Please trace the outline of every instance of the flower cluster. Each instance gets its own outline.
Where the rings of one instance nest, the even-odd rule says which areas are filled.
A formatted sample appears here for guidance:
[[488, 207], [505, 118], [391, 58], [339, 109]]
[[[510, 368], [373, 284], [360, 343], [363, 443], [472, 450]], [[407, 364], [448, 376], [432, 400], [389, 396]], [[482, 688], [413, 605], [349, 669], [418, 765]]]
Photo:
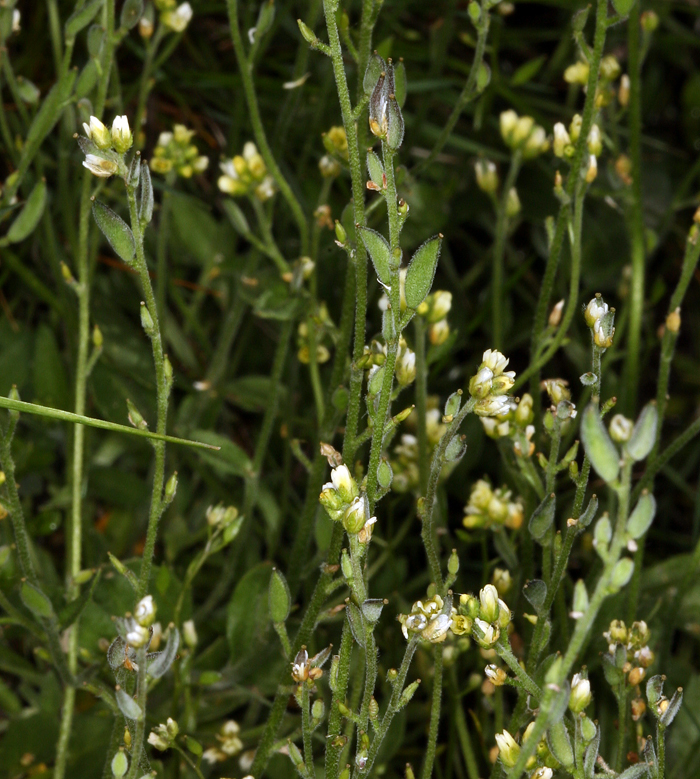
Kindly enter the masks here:
[[164, 175], [174, 170], [180, 177], [189, 178], [195, 173], [201, 173], [208, 168], [209, 161], [208, 157], [199, 155], [198, 148], [190, 142], [195, 132], [180, 124], [175, 124], [172, 132], [161, 132], [150, 163], [151, 171]]
[[160, 751], [164, 751], [170, 748], [174, 742], [179, 732], [179, 727], [177, 722], [171, 718], [168, 718], [166, 724], [160, 724], [155, 727], [148, 736], [148, 743]]
[[222, 726], [216, 735], [219, 745], [206, 749], [201, 757], [211, 764], [218, 762], [222, 762], [235, 755], [241, 752], [243, 748], [243, 744], [239, 736], [240, 731], [240, 727], [235, 720], [228, 720]]
[[218, 178], [218, 186], [221, 191], [234, 197], [254, 194], [259, 200], [263, 202], [271, 198], [275, 192], [274, 179], [268, 174], [266, 165], [256, 146], [253, 142], [247, 142], [244, 146], [242, 155], [236, 155], [232, 159], [223, 161], [220, 165], [223, 175]]
[[568, 381], [560, 378], [552, 378], [541, 381], [541, 389], [546, 392], [552, 404], [550, 408], [550, 412], [557, 415], [559, 420], [574, 419], [577, 414], [575, 404], [571, 402], [571, 393], [568, 387]]
[[474, 484], [471, 491], [469, 501], [464, 510], [463, 526], [470, 529], [485, 528], [503, 526], [513, 529], [518, 529], [522, 524], [524, 516], [523, 504], [520, 498], [512, 499], [510, 490], [504, 487], [493, 490], [488, 481], [481, 479]]
[[442, 598], [437, 594], [424, 601], [416, 601], [413, 605], [410, 615], [399, 614], [397, 618], [401, 624], [404, 637], [408, 639], [409, 633], [418, 634], [425, 640], [434, 643], [441, 643], [446, 639], [449, 631], [453, 626], [453, 621], [456, 611], [449, 602], [446, 606]]
[[609, 308], [608, 304], [603, 301], [602, 296], [598, 293], [586, 306], [584, 312], [584, 317], [587, 325], [592, 331], [593, 338], [595, 345], [602, 349], [606, 349], [612, 346], [615, 329], [613, 324], [615, 309]]
[[485, 432], [490, 437], [494, 439], [509, 437], [513, 440], [513, 447], [517, 456], [531, 457], [534, 452], [535, 446], [531, 439], [536, 429], [532, 423], [534, 419], [533, 398], [529, 393], [525, 393], [519, 401], [510, 398], [510, 403], [506, 405], [503, 412], [497, 415], [489, 417], [480, 417]]
[[447, 317], [452, 305], [452, 293], [441, 290], [437, 290], [429, 295], [420, 305], [417, 310], [417, 314], [423, 317], [428, 324], [428, 336], [431, 344], [436, 345], [441, 345], [446, 341], [450, 333], [450, 329]]
[[511, 409], [513, 401], [505, 393], [511, 389], [514, 383], [515, 371], [504, 371], [509, 361], [503, 354], [496, 350], [487, 349], [483, 354], [483, 359], [475, 375], [470, 379], [469, 386], [470, 395], [477, 400], [474, 411], [477, 415], [487, 417], [503, 415]]
[[477, 643], [484, 648], [490, 648], [499, 640], [501, 631], [507, 629], [511, 619], [511, 612], [506, 603], [501, 599], [495, 586], [489, 583], [480, 591], [478, 599], [469, 593], [460, 595], [458, 612], [455, 618], [456, 625], [452, 632], [471, 632]]
[[147, 595], [138, 602], [136, 606], [134, 615], [127, 614], [123, 622], [124, 638], [127, 644], [134, 649], [141, 648], [150, 644], [152, 633], [151, 627], [155, 621], [156, 609], [155, 604], [151, 595]]
[[[555, 769], [559, 767], [559, 763], [550, 751], [545, 737], [543, 737], [537, 747], [536, 753], [526, 763], [527, 770], [532, 771], [529, 779], [552, 779]], [[518, 760], [521, 748], [515, 739], [506, 729], [495, 736], [498, 749], [498, 755], [503, 766], [509, 768], [513, 767]], [[526, 728], [522, 737], [522, 743], [526, 743], [531, 735], [535, 725], [534, 720]]]
[[78, 142], [86, 156], [83, 165], [94, 175], [105, 179], [124, 169], [123, 156], [133, 144], [133, 136], [130, 129], [127, 117], [124, 115], [115, 117], [110, 131], [96, 116], [91, 116], [89, 123], [83, 123], [85, 138], [78, 138]]
[[[569, 160], [574, 156], [576, 143], [580, 136], [582, 121], [581, 115], [577, 114], [573, 118], [568, 129], [560, 122], [556, 123], [554, 127], [553, 152], [557, 157]], [[588, 134], [586, 142], [589, 155], [586, 173], [586, 181], [591, 184], [597, 175], [597, 160], [603, 149], [601, 132], [598, 124], [593, 124]]]
[[348, 533], [357, 534], [361, 543], [367, 543], [371, 537], [373, 526], [376, 521], [376, 517], [369, 517], [369, 505], [365, 494], [361, 495], [357, 484], [346, 465], [339, 465], [331, 470], [331, 482], [324, 484], [319, 497], [319, 501], [333, 521], [342, 521], [344, 527]]
[[[311, 317], [316, 353], [316, 362], [321, 365], [330, 359], [330, 351], [323, 343], [324, 339], [332, 341], [334, 326], [325, 303], [321, 302], [315, 315]], [[309, 324], [305, 321], [301, 321], [297, 329], [297, 356], [300, 362], [309, 364], [311, 354], [310, 350], [311, 344], [309, 334]], [[313, 270], [314, 265], [310, 258], [301, 258], [302, 264], [299, 270], [303, 277], [306, 268]]]
[[513, 150], [520, 149], [524, 159], [533, 158], [549, 150], [549, 143], [544, 128], [536, 124], [533, 118], [529, 116], [519, 117], [515, 111], [509, 110], [500, 114], [500, 129], [504, 142]]
[[189, 2], [185, 2], [177, 6], [176, 0], [154, 0], [154, 4], [160, 13], [160, 22], [169, 30], [175, 32], [183, 32], [186, 28], [191, 20], [193, 15], [193, 11]]
[[623, 621], [613, 619], [608, 629], [603, 635], [608, 643], [609, 654], [614, 657], [621, 646], [625, 652], [625, 660], [622, 670], [627, 674], [630, 685], [634, 686], [640, 683], [645, 675], [645, 670], [653, 663], [654, 654], [648, 645], [650, 638], [650, 631], [645, 621], [636, 621], [628, 629]]

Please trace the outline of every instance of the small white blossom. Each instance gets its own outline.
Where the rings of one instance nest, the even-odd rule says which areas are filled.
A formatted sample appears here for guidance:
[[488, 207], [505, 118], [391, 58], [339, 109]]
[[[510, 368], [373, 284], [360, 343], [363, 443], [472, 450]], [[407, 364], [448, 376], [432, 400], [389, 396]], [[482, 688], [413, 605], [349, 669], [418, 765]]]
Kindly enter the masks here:
[[115, 117], [112, 124], [111, 135], [112, 143], [114, 147], [119, 153], [124, 154], [132, 146], [133, 140], [133, 136], [129, 126], [128, 117], [125, 115]]
[[125, 638], [127, 644], [135, 649], [145, 646], [149, 643], [150, 637], [150, 633], [148, 629], [140, 625], [140, 624], [131, 618]]
[[571, 138], [563, 123], [559, 122], [554, 125], [554, 129], [553, 150], [555, 155], [560, 158], [564, 156], [566, 147], [571, 145]]
[[99, 148], [105, 150], [110, 148], [112, 144], [111, 134], [107, 127], [95, 116], [91, 116], [89, 123], [83, 123], [83, 127], [88, 138]]
[[14, 9], [12, 13], [12, 33], [18, 33], [21, 28], [21, 15], [19, 9]]
[[152, 595], [147, 595], [138, 602], [135, 611], [135, 620], [143, 627], [149, 627], [155, 620], [156, 609]]
[[192, 649], [196, 647], [198, 640], [197, 631], [196, 633], [195, 625], [193, 620], [188, 620], [183, 623], [182, 630], [183, 638], [186, 645]]
[[192, 8], [189, 2], [185, 2], [172, 11], [166, 11], [161, 16], [162, 23], [171, 30], [175, 32], [183, 32], [186, 28], [191, 20], [193, 13]]

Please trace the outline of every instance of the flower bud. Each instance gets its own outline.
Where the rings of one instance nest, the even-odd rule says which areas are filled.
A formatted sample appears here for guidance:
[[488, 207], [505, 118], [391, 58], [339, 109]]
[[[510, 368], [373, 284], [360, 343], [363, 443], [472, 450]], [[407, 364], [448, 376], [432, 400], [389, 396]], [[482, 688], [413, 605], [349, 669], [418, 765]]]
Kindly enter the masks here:
[[588, 164], [585, 175], [585, 179], [586, 183], [590, 184], [596, 179], [598, 170], [597, 161], [596, 157], [592, 153], [589, 157]]
[[575, 114], [570, 124], [569, 129], [570, 136], [573, 143], [576, 143], [580, 135], [581, 128], [582, 124], [582, 116], [578, 114]]
[[428, 332], [430, 343], [433, 345], [440, 345], [446, 342], [450, 334], [450, 328], [447, 319], [445, 318], [431, 325]]
[[358, 533], [364, 526], [367, 519], [366, 512], [366, 500], [362, 497], [357, 497], [352, 503], [346, 511], [343, 518], [343, 525], [348, 533]]
[[405, 387], [411, 384], [416, 379], [416, 354], [411, 350], [407, 348], [402, 350], [397, 362], [395, 372], [398, 383], [401, 387]]
[[585, 710], [590, 703], [592, 698], [589, 680], [580, 674], [575, 674], [572, 680], [571, 691], [569, 701], [569, 707], [572, 712], [577, 714]]
[[494, 626], [480, 619], [476, 619], [474, 623], [475, 636], [479, 644], [485, 648], [489, 648], [498, 641], [500, 634], [500, 629], [498, 626]]
[[564, 79], [567, 83], [574, 84], [586, 85], [588, 80], [589, 71], [589, 67], [588, 63], [582, 62], [578, 62], [567, 67], [564, 73]]
[[621, 76], [620, 83], [618, 93], [618, 101], [623, 108], [627, 107], [629, 102], [630, 88], [630, 80], [628, 74], [624, 74]]
[[188, 620], [183, 623], [182, 630], [183, 639], [186, 645], [191, 649], [193, 649], [197, 646], [198, 638], [194, 622], [193, 620]]
[[635, 667], [629, 672], [628, 677], [628, 681], [631, 686], [635, 686], [639, 684], [644, 679], [645, 675], [645, 669], [641, 667]]
[[477, 185], [480, 189], [488, 194], [494, 194], [498, 191], [499, 179], [495, 163], [489, 160], [480, 159], [475, 164], [475, 172]]
[[128, 624], [128, 628], [125, 637], [126, 643], [135, 649], [148, 645], [150, 634], [147, 628], [142, 626], [137, 622], [135, 620], [131, 619]]
[[499, 667], [494, 664], [486, 665], [485, 674], [488, 680], [497, 687], [505, 684], [508, 677], [504, 669]]
[[675, 334], [679, 332], [681, 323], [680, 307], [677, 307], [673, 312], [669, 313], [666, 319], [666, 328], [671, 332]]
[[140, 305], [140, 317], [142, 326], [145, 332], [149, 337], [153, 337], [155, 334], [155, 327], [153, 319], [144, 301], [142, 301]]
[[571, 139], [563, 123], [559, 122], [554, 125], [554, 130], [553, 151], [556, 157], [564, 157], [567, 152], [567, 148], [571, 147]]
[[519, 214], [521, 210], [521, 205], [517, 191], [515, 187], [512, 187], [507, 194], [506, 203], [506, 214], [508, 218], [513, 218]]
[[597, 124], [593, 124], [589, 132], [587, 139], [587, 147], [590, 154], [596, 156], [596, 157], [601, 155], [603, 149], [600, 129]]
[[621, 414], [615, 414], [612, 419], [609, 428], [611, 438], [618, 443], [622, 443], [628, 441], [632, 433], [634, 425], [633, 421], [625, 417]]
[[492, 382], [494, 375], [493, 371], [489, 368], [484, 366], [480, 368], [478, 372], [470, 379], [469, 386], [469, 391], [471, 396], [478, 399], [486, 398], [491, 392]]
[[340, 496], [346, 503], [352, 503], [359, 495], [359, 489], [354, 479], [351, 475], [346, 465], [341, 465], [331, 470], [331, 480], [333, 485]]
[[98, 149], [107, 150], [111, 148], [112, 144], [112, 140], [109, 129], [95, 116], [91, 116], [89, 123], [83, 123], [83, 127], [86, 135], [95, 145]]
[[520, 747], [515, 740], [507, 730], [505, 730], [495, 736], [499, 751], [499, 756], [503, 765], [509, 768], [513, 767], [516, 763], [518, 759], [520, 751]]
[[419, 678], [405, 688], [401, 695], [399, 704], [399, 708], [403, 708], [408, 704], [420, 685], [421, 681]]
[[149, 627], [155, 620], [156, 608], [152, 595], [147, 595], [140, 600], [136, 606], [134, 615], [137, 622], [143, 627]]
[[133, 144], [133, 136], [126, 115], [116, 116], [112, 123], [111, 136], [112, 144], [116, 151], [122, 154], [126, 153]]

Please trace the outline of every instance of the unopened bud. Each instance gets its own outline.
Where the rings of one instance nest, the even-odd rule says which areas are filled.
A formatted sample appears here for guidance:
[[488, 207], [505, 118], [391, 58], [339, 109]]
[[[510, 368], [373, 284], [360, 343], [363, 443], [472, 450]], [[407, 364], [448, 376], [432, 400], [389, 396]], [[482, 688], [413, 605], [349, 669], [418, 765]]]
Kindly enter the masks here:
[[631, 686], [636, 686], [644, 679], [645, 675], [645, 669], [641, 667], [634, 667], [629, 673], [628, 677], [628, 681]]
[[399, 708], [403, 708], [408, 704], [420, 685], [421, 681], [422, 680], [418, 679], [412, 683], [405, 688], [401, 696], [399, 703]]
[[488, 194], [493, 194], [497, 191], [499, 184], [499, 179], [495, 163], [489, 160], [478, 160], [475, 164], [475, 172], [477, 185], [480, 189]]
[[291, 760], [295, 766], [300, 768], [304, 765], [304, 761], [301, 753], [298, 747], [292, 741], [288, 741], [288, 752]]
[[521, 205], [517, 191], [515, 187], [512, 187], [507, 194], [506, 203], [506, 214], [508, 218], [513, 218], [519, 214], [521, 210]]
[[565, 302], [564, 298], [554, 306], [550, 314], [548, 319], [548, 323], [550, 327], [556, 327], [561, 323], [562, 312]]
[[171, 476], [166, 483], [164, 493], [164, 500], [166, 504], [171, 503], [174, 498], [176, 494], [178, 483], [178, 475], [176, 470]]
[[123, 748], [120, 748], [114, 756], [111, 763], [111, 768], [113, 776], [117, 779], [122, 779], [125, 775], [128, 769], [128, 759]]
[[457, 553], [456, 549], [453, 549], [449, 558], [447, 566], [448, 572], [451, 576], [456, 576], [459, 570], [460, 564], [459, 557]]
[[148, 425], [144, 418], [134, 404], [128, 398], [126, 399], [128, 414], [128, 420], [135, 428], [143, 430], [147, 429]]
[[149, 337], [153, 337], [155, 334], [155, 327], [153, 319], [144, 301], [141, 301], [140, 308], [141, 323], [145, 332]]
[[339, 220], [335, 220], [335, 229], [336, 239], [340, 245], [344, 246], [347, 241], [347, 234], [345, 229], [342, 224]]
[[630, 90], [630, 80], [628, 74], [623, 74], [620, 80], [620, 84], [618, 92], [618, 101], [623, 108], [627, 106], [629, 102]]
[[598, 170], [596, 157], [592, 153], [589, 157], [588, 165], [585, 176], [585, 181], [589, 184], [593, 182], [596, 179]]
[[674, 333], [678, 333], [680, 329], [681, 324], [681, 320], [680, 307], [677, 307], [674, 312], [669, 313], [666, 319], [666, 327], [670, 332]]
[[92, 337], [93, 345], [98, 349], [102, 348], [103, 344], [103, 336], [99, 327], [96, 324], [93, 329], [93, 333]]

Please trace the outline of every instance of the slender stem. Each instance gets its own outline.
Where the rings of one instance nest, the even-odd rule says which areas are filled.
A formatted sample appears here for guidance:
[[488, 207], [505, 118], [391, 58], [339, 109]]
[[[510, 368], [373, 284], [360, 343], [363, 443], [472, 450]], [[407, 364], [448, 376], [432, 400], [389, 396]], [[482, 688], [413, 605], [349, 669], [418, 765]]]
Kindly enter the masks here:
[[495, 646], [496, 651], [513, 672], [519, 682], [529, 695], [533, 696], [536, 700], [541, 701], [543, 698], [543, 691], [527, 673], [522, 667], [513, 653], [510, 647], [507, 637], [502, 634]]
[[497, 218], [492, 269], [492, 336], [495, 349], [503, 349], [503, 306], [504, 302], [503, 297], [504, 265], [505, 246], [508, 228], [507, 208], [509, 191], [513, 188], [521, 165], [522, 153], [517, 149], [513, 154], [508, 172], [497, 208]]
[[[346, 74], [336, 17], [336, 4], [331, 0], [324, 0], [324, 10], [334, 75], [344, 127], [348, 143], [348, 158], [351, 175], [353, 203], [353, 216], [355, 224], [365, 225], [364, 183], [363, 168], [359, 152], [357, 124], [354, 115]], [[346, 430], [343, 446], [343, 458], [346, 463], [352, 461], [355, 453], [355, 443], [361, 410], [361, 394], [364, 371], [354, 366], [362, 355], [365, 342], [365, 335], [367, 308], [367, 255], [362, 241], [358, 241], [354, 253], [355, 279], [355, 329], [351, 368]]]
[[639, 381], [642, 316], [644, 303], [645, 247], [642, 195], [641, 128], [642, 124], [641, 63], [640, 41], [641, 31], [639, 3], [634, 3], [630, 11], [628, 23], [628, 68], [630, 87], [628, 110], [629, 124], [629, 147], [632, 179], [628, 217], [630, 231], [632, 272], [629, 301], [629, 324], [626, 355], [623, 376], [624, 398], [623, 411], [630, 415], [635, 410]]
[[310, 708], [310, 690], [308, 684], [302, 682], [302, 733], [304, 756], [304, 760], [308, 777], [314, 776], [314, 770]]
[[657, 729], [657, 749], [658, 771], [658, 779], [665, 779], [666, 768], [665, 763], [666, 746], [665, 743], [665, 732], [666, 728], [658, 724]]
[[428, 744], [421, 774], [421, 779], [429, 779], [432, 775], [435, 758], [437, 743], [441, 710], [443, 674], [443, 644], [436, 644], [433, 651], [434, 659], [433, 690], [428, 740]]
[[204, 779], [204, 775], [198, 766], [191, 758], [186, 751], [182, 749], [179, 745], [173, 743], [173, 748], [177, 751], [188, 764], [197, 775], [198, 779]]
[[146, 646], [137, 649], [136, 653], [138, 669], [137, 674], [136, 701], [140, 708], [141, 712], [141, 719], [136, 721], [135, 732], [132, 736], [131, 763], [125, 779], [136, 779], [140, 774], [141, 755], [144, 745], [144, 738], [146, 718], [147, 698], [147, 671]]
[[[165, 434], [167, 418], [169, 387], [165, 372], [165, 357], [163, 351], [160, 324], [156, 301], [143, 248], [143, 235], [137, 209], [136, 194], [133, 187], [128, 186], [127, 191], [132, 231], [134, 236], [136, 251], [136, 265], [145, 299], [145, 303], [153, 323], [152, 331], [148, 334], [151, 342], [156, 378], [157, 406], [157, 420], [156, 431], [160, 434]], [[153, 443], [155, 454], [153, 483], [146, 539], [139, 578], [139, 599], [147, 594], [159, 523], [163, 509], [163, 493], [165, 466], [165, 442], [157, 440]]]
[[335, 739], [341, 736], [341, 729], [342, 717], [338, 708], [338, 703], [344, 703], [346, 698], [350, 671], [350, 665], [353, 643], [352, 633], [347, 618], [343, 624], [340, 647], [338, 657], [337, 673], [328, 720], [328, 732], [325, 767], [325, 773], [326, 779], [337, 779], [340, 771], [340, 758], [343, 748], [342, 743], [335, 744]]
[[[586, 142], [593, 120], [600, 64], [607, 30], [607, 0], [596, 0], [596, 18], [593, 50], [589, 62], [589, 76], [582, 118], [581, 132], [575, 150], [566, 184], [566, 192], [571, 198], [578, 183], [582, 165], [587, 153]], [[537, 353], [546, 319], [566, 228], [569, 206], [562, 204], [558, 214], [554, 236], [548, 257], [533, 323], [531, 350], [533, 358]], [[535, 388], [539, 383], [539, 376], [533, 376], [532, 383]]]
[[230, 23], [231, 35], [248, 108], [250, 120], [256, 143], [269, 171], [290, 208], [296, 222], [301, 241], [301, 255], [308, 255], [309, 233], [308, 224], [301, 205], [281, 171], [275, 159], [269, 144], [263, 125], [253, 81], [253, 66], [246, 55], [238, 21], [238, 0], [227, 0], [227, 5]]
[[427, 386], [428, 372], [426, 362], [425, 324], [421, 315], [414, 318], [416, 367], [415, 391], [417, 422], [418, 461], [419, 469], [419, 486], [421, 495], [426, 493], [429, 471], [429, 465], [426, 415], [427, 411]]
[[628, 697], [624, 686], [626, 682], [623, 682], [618, 691], [617, 701], [618, 705], [618, 731], [617, 748], [614, 765], [614, 770], [619, 773], [622, 768], [623, 760], [626, 755], [626, 751], [628, 708]]

